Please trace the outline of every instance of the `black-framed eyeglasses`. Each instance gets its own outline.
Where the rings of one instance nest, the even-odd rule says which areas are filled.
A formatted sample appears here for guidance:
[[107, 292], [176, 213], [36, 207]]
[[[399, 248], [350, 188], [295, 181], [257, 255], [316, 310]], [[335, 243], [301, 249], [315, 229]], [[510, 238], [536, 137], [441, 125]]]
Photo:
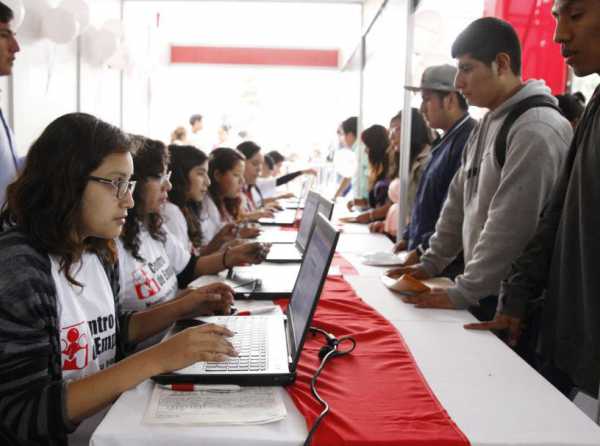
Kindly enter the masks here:
[[99, 182], [105, 184], [109, 184], [113, 186], [116, 191], [116, 195], [117, 199], [123, 199], [128, 192], [132, 194], [135, 189], [136, 181], [132, 181], [119, 179], [110, 179], [94, 176], [88, 176], [88, 179]]
[[160, 184], [163, 184], [169, 181], [171, 177], [172, 171], [168, 171], [166, 174], [160, 175], [150, 175], [149, 177], [154, 179], [159, 180]]

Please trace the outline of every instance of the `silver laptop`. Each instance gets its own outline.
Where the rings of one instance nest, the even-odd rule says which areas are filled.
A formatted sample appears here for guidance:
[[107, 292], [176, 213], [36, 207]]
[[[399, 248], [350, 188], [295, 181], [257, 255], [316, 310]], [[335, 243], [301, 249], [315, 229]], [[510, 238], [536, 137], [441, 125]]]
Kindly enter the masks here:
[[309, 327], [313, 317], [338, 240], [339, 233], [321, 214], [316, 217], [316, 224], [304, 257], [288, 307], [284, 315], [270, 316], [227, 316], [202, 318], [202, 323], [215, 323], [224, 325], [237, 333], [231, 340], [240, 356], [221, 362], [199, 362], [174, 372], [153, 376], [154, 380], [162, 384], [187, 383], [216, 384], [235, 384], [248, 386], [283, 385], [295, 381], [296, 369]]
[[316, 193], [311, 191], [305, 205], [297, 237], [294, 244], [276, 244], [272, 246], [265, 260], [266, 262], [277, 263], [300, 262], [311, 234], [315, 217], [319, 213], [323, 214], [327, 219], [331, 219], [334, 203]]

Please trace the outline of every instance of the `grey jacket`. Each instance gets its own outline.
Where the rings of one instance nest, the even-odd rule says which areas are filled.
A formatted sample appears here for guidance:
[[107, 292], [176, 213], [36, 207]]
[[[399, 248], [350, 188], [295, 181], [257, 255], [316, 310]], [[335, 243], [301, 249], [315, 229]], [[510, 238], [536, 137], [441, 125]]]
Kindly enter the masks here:
[[508, 133], [506, 159], [503, 168], [498, 164], [494, 151], [494, 142], [504, 120], [515, 104], [530, 96], [551, 93], [542, 81], [533, 80], [527, 82], [519, 91], [493, 111], [488, 113], [473, 131], [464, 149], [462, 164], [454, 178], [428, 250], [421, 259], [425, 269], [432, 275], [438, 275], [463, 250], [465, 261], [465, 272], [456, 278], [454, 286], [447, 291], [457, 309], [479, 304], [479, 300], [490, 295], [498, 295], [501, 281], [509, 272], [511, 263], [520, 254], [535, 231], [539, 217], [558, 176], [572, 138], [572, 130], [569, 122], [555, 110], [545, 107], [531, 108], [516, 120]]

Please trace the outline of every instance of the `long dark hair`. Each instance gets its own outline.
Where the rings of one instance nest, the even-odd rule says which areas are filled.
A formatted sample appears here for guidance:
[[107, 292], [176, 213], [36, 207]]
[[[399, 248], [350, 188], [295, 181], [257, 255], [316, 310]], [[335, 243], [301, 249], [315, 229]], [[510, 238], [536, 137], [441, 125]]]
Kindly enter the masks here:
[[194, 146], [184, 145], [169, 145], [171, 178], [172, 188], [169, 192], [169, 200], [179, 208], [183, 214], [188, 228], [188, 236], [194, 248], [200, 248], [202, 240], [201, 227], [199, 218], [201, 203], [187, 199], [187, 192], [189, 188], [189, 173], [193, 168], [203, 165], [208, 159], [207, 155], [202, 151]]
[[107, 156], [114, 153], [128, 153], [132, 142], [121, 130], [91, 115], [82, 113], [72, 113], [61, 116], [48, 125], [29, 150], [24, 169], [17, 179], [7, 187], [7, 201], [3, 205], [0, 217], [0, 228], [15, 226], [29, 238], [37, 249], [60, 258], [60, 266], [69, 282], [81, 286], [70, 274], [71, 266], [78, 261], [85, 250], [94, 252], [107, 262], [116, 262], [116, 251], [113, 241], [90, 236], [81, 242], [74, 236], [81, 223], [82, 198], [90, 173], [99, 167]]
[[133, 195], [135, 204], [133, 208], [128, 214], [120, 237], [125, 248], [131, 253], [133, 257], [142, 262], [146, 261], [139, 255], [140, 243], [139, 235], [141, 224], [146, 224], [146, 228], [152, 238], [162, 242], [166, 242], [166, 235], [162, 227], [162, 218], [160, 213], [154, 212], [148, 213], [144, 208], [144, 196], [148, 180], [159, 177], [162, 175], [169, 163], [168, 150], [163, 142], [135, 135], [134, 139], [137, 143], [133, 153], [134, 173], [133, 177], [138, 183]]
[[385, 179], [389, 172], [389, 159], [387, 151], [390, 145], [390, 141], [387, 129], [383, 126], [376, 124], [363, 131], [361, 135], [361, 141], [365, 144], [367, 151], [368, 159], [370, 167], [369, 180], [370, 188], [379, 181]]
[[209, 175], [211, 182], [209, 189], [209, 193], [214, 202], [219, 210], [224, 206], [227, 211], [234, 219], [238, 219], [240, 213], [241, 199], [238, 197], [234, 198], [220, 197], [221, 192], [215, 177], [215, 171], [223, 173], [233, 169], [237, 163], [246, 159], [242, 153], [230, 148], [217, 148], [212, 151], [209, 157]]
[[[410, 167], [412, 168], [419, 154], [424, 150], [426, 146], [431, 145], [432, 141], [432, 133], [420, 111], [413, 107], [411, 110], [411, 136], [410, 159], [409, 158]], [[389, 177], [394, 178], [398, 177], [399, 165], [399, 151], [396, 151], [390, 155], [391, 157]], [[397, 115], [392, 118], [392, 121], [401, 120], [402, 112], [400, 111]]]

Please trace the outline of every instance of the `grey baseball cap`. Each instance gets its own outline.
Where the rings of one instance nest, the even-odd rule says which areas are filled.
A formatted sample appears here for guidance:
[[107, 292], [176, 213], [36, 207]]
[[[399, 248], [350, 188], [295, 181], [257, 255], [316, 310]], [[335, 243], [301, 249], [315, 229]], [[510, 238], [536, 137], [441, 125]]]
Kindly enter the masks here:
[[442, 91], [454, 92], [458, 91], [454, 86], [454, 82], [457, 72], [457, 68], [451, 65], [445, 64], [446, 65], [430, 66], [424, 70], [421, 80], [421, 85], [417, 87], [411, 86], [404, 86], [407, 90], [416, 92], [424, 89]]

